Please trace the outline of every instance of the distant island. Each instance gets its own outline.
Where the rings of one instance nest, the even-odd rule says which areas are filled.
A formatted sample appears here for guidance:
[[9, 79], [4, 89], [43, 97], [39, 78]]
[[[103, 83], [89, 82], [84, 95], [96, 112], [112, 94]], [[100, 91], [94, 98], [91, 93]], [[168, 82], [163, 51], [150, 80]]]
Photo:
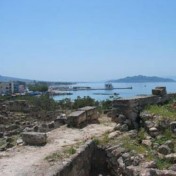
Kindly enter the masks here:
[[176, 82], [175, 80], [168, 78], [163, 78], [155, 76], [150, 76], [152, 77], [148, 76], [139, 75], [137, 76], [127, 77], [115, 80], [111, 80], [108, 82], [117, 83], [139, 83], [154, 82]]

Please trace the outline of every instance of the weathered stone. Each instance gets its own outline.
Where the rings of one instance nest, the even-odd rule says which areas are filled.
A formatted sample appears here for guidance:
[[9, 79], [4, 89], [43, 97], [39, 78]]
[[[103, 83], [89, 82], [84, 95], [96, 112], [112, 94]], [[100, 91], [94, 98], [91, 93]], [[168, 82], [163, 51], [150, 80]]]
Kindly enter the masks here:
[[121, 125], [119, 123], [115, 125], [114, 130], [114, 131], [119, 130], [120, 130]]
[[144, 124], [147, 129], [148, 130], [156, 125], [155, 124], [155, 123], [151, 121], [148, 120], [144, 122], [146, 123]]
[[152, 94], [155, 95], [162, 96], [167, 94], [166, 89], [166, 87], [157, 87], [154, 89], [152, 89]]
[[148, 147], [151, 147], [152, 145], [152, 144], [151, 140], [142, 140], [142, 144]]
[[140, 174], [137, 176], [157, 176], [155, 171], [150, 169], [142, 169], [141, 167]]
[[129, 166], [127, 167], [126, 167], [125, 171], [127, 172], [123, 175], [134, 176], [139, 176], [139, 174], [141, 169], [139, 167], [133, 166]]
[[20, 130], [17, 129], [17, 130], [8, 131], [4, 133], [5, 136], [9, 136], [16, 135], [20, 133]]
[[172, 150], [170, 151], [174, 151], [174, 142], [170, 140], [169, 140], [165, 142], [165, 146], [166, 145]]
[[170, 123], [170, 127], [172, 132], [175, 133], [176, 133], [176, 121], [174, 121]]
[[13, 124], [6, 126], [6, 130], [10, 131], [16, 129], [20, 128], [19, 127], [19, 125]]
[[121, 153], [125, 152], [125, 149], [121, 147], [118, 148], [112, 151], [112, 154], [117, 158], [118, 158], [123, 154]]
[[86, 119], [88, 122], [92, 122], [98, 120], [99, 116], [99, 112], [98, 114], [97, 110], [95, 106], [87, 106], [77, 109], [80, 111], [85, 111], [86, 113]]
[[127, 119], [122, 123], [129, 125], [127, 126], [131, 126], [132, 124], [130, 120], [128, 119]]
[[16, 120], [15, 123], [16, 125], [20, 125], [21, 124], [19, 120]]
[[153, 127], [149, 129], [149, 134], [153, 137], [157, 137], [155, 136], [159, 135], [159, 132], [157, 128], [155, 127]]
[[48, 125], [44, 123], [39, 127], [39, 130], [37, 131], [43, 132], [44, 132], [44, 133], [48, 131]]
[[169, 154], [164, 157], [172, 162], [176, 162], [176, 153], [171, 153], [173, 154]]
[[33, 130], [33, 128], [26, 127], [24, 130], [24, 132], [32, 132]]
[[42, 145], [46, 144], [47, 140], [47, 136], [46, 133], [31, 132], [25, 132], [23, 133], [22, 134], [22, 138], [25, 143], [31, 145]]
[[69, 127], [81, 127], [83, 123], [84, 124], [86, 121], [86, 112], [84, 111], [77, 111], [73, 112], [69, 115], [67, 119], [67, 123]]
[[123, 159], [127, 159], [130, 158], [130, 154], [128, 153], [123, 153], [122, 156]]
[[121, 114], [120, 114], [117, 119], [118, 123], [122, 123], [123, 124], [126, 119], [125, 115]]
[[111, 132], [108, 136], [109, 139], [113, 139], [121, 134], [121, 132], [119, 131], [113, 131], [115, 132]]
[[33, 127], [33, 131], [35, 132], [38, 132], [39, 128], [37, 125]]
[[158, 148], [158, 152], [164, 155], [167, 155], [171, 153], [171, 149], [166, 145], [162, 145]]
[[121, 169], [125, 169], [125, 162], [124, 164], [123, 160], [121, 156], [117, 161], [119, 165], [119, 166]]
[[50, 129], [56, 127], [54, 125], [54, 121], [50, 122], [48, 125], [49, 130]]
[[153, 143], [153, 149], [157, 150], [158, 149], [160, 145], [157, 143]]
[[170, 123], [169, 120], [166, 119], [159, 121], [159, 125], [158, 123], [159, 129], [164, 130], [168, 128], [169, 128]]
[[144, 158], [139, 155], [136, 156], [134, 156], [133, 159], [132, 165], [134, 166], [138, 166], [141, 162], [143, 159]]
[[130, 130], [128, 133], [129, 137], [134, 138], [138, 137], [137, 136], [137, 130]]
[[124, 131], [129, 131], [128, 125], [127, 124], [124, 124], [120, 127], [120, 131], [126, 132]]
[[66, 124], [66, 122], [67, 118], [65, 114], [64, 115], [58, 116], [54, 121], [55, 128], [56, 127], [60, 127], [62, 125]]
[[45, 123], [40, 126], [43, 128], [48, 128], [47, 123], [46, 125]]
[[173, 164], [170, 168], [169, 166], [169, 170], [175, 171], [176, 173], [176, 164]]
[[157, 168], [156, 162], [154, 161], [149, 161], [151, 162], [146, 162], [142, 163], [142, 167], [145, 168]]
[[0, 132], [0, 138], [3, 138], [4, 134], [3, 132]]
[[16, 142], [17, 144], [18, 145], [19, 145], [23, 143], [23, 141], [20, 137], [19, 140], [18, 138]]
[[175, 171], [167, 170], [156, 170], [156, 176], [176, 176], [176, 172]]

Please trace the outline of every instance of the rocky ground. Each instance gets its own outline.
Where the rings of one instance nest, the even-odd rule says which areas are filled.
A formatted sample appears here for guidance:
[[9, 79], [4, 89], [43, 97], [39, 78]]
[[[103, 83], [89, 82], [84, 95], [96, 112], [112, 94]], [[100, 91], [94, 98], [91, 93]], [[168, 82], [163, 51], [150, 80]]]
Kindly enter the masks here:
[[175, 110], [171, 104], [161, 106], [152, 106], [152, 109], [148, 110], [144, 110], [140, 115], [141, 120], [139, 129], [131, 130], [128, 127], [127, 118], [122, 115], [117, 116], [117, 123], [118, 123], [114, 129], [114, 132], [110, 133], [108, 137], [107, 143], [103, 145], [107, 154], [107, 163], [111, 172], [112, 176], [154, 176], [176, 176], [176, 131]]
[[[51, 168], [52, 170], [52, 165], [54, 168], [55, 157], [53, 160], [52, 157], [52, 153], [57, 152], [58, 154], [58, 151], [62, 153], [62, 152], [66, 147], [79, 144], [79, 143], [87, 141], [88, 139], [100, 136], [106, 132], [108, 131], [112, 131], [115, 125], [116, 124], [111, 122], [106, 118], [100, 119], [101, 123], [99, 124], [92, 124], [82, 129], [76, 129], [68, 128], [65, 126], [55, 129], [47, 133], [48, 137], [48, 141], [46, 145], [38, 147], [39, 146], [29, 146], [21, 144], [2, 152], [0, 152], [0, 170], [2, 175], [9, 176], [29, 176], [34, 175], [32, 176], [44, 175], [48, 175], [46, 174]], [[49, 158], [49, 162], [47, 159], [45, 158]]]

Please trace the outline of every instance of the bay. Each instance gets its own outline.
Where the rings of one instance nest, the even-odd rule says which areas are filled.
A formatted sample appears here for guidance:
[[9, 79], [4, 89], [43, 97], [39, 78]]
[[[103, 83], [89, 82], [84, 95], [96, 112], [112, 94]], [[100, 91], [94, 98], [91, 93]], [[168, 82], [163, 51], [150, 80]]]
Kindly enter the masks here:
[[[176, 92], [176, 82], [166, 82], [160, 83], [156, 82], [158, 83], [114, 83], [112, 84], [114, 88], [121, 88], [132, 87], [132, 89], [122, 89], [104, 90], [87, 90], [73, 91], [69, 91], [74, 94], [70, 95], [61, 95], [52, 97], [57, 101], [60, 100], [67, 98], [69, 98], [72, 100], [76, 99], [79, 95], [81, 97], [88, 96], [89, 96], [94, 99], [99, 101], [104, 100], [110, 99], [110, 95], [119, 94], [118, 96], [122, 98], [131, 98], [138, 95], [150, 95], [153, 88], [162, 86], [161, 87], [165, 86], [167, 88], [167, 92], [171, 93]], [[79, 83], [73, 86], [84, 86], [94, 88], [104, 88], [105, 83], [103, 82], [91, 82], [87, 83]]]

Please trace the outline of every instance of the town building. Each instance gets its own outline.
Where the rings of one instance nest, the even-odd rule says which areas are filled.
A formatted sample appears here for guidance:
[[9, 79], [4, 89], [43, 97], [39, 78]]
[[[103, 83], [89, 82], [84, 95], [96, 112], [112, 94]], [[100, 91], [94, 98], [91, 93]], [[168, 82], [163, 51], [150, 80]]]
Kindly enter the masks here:
[[0, 82], [0, 95], [6, 95], [11, 94], [11, 89], [12, 91], [11, 87], [11, 83], [9, 82]]
[[26, 90], [26, 83], [24, 82], [18, 81], [15, 81], [11, 82], [0, 82], [0, 95], [10, 95], [16, 93], [24, 93]]

